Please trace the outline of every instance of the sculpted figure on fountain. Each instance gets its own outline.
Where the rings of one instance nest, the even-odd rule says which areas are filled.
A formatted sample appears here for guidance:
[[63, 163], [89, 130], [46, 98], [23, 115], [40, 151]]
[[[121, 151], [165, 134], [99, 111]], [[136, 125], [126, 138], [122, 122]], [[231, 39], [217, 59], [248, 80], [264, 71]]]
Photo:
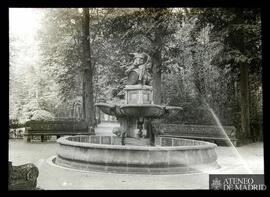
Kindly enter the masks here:
[[136, 52], [129, 54], [133, 57], [133, 61], [129, 67], [126, 71], [126, 73], [128, 76], [128, 80], [131, 85], [137, 84], [148, 85], [150, 84], [151, 78], [151, 73], [150, 75], [151, 70], [151, 66], [152, 66], [151, 62], [151, 58], [147, 53], [143, 52], [143, 49], [141, 48], [137, 48]]

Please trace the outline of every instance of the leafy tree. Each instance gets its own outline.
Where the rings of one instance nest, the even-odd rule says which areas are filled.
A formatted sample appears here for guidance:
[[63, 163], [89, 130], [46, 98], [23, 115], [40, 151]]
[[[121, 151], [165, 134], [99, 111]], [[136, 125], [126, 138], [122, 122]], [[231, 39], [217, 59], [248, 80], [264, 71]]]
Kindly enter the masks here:
[[61, 9], [44, 9], [44, 13], [42, 27], [39, 33], [40, 46], [42, 63], [43, 66], [57, 83], [59, 86], [59, 95], [61, 98], [62, 102], [66, 103], [67, 106], [71, 105], [76, 99], [82, 95], [82, 73], [81, 66], [82, 62], [80, 60], [82, 59], [81, 36], [81, 15], [78, 11], [78, 9], [68, 9], [65, 8]]
[[198, 20], [193, 37], [204, 27], [210, 23], [211, 29], [210, 40], [219, 40], [223, 44], [223, 48], [213, 61], [213, 63], [224, 69], [225, 65], [230, 68], [230, 73], [234, 72], [239, 73], [240, 87], [240, 98], [241, 120], [241, 127], [243, 132], [250, 136], [250, 125], [249, 92], [248, 84], [249, 78], [249, 73], [252, 69], [256, 76], [260, 76], [261, 68], [261, 28], [260, 9], [248, 9], [232, 8], [228, 9], [220, 8], [210, 8], [206, 9], [193, 9], [191, 13], [196, 13]]
[[95, 97], [99, 96], [94, 93], [94, 89], [91, 87], [98, 87], [94, 83], [98, 78], [94, 78], [96, 70], [96, 65], [99, 65], [102, 60], [98, 61], [103, 54], [106, 47], [102, 35], [102, 31], [100, 31], [105, 29], [101, 25], [104, 20], [110, 13], [112, 9], [87, 9], [89, 14], [85, 20], [86, 9], [69, 9], [46, 9], [44, 16], [43, 27], [40, 32], [41, 37], [40, 48], [43, 52], [42, 55], [43, 65], [55, 80], [59, 86], [59, 95], [63, 103], [59, 105], [59, 109], [69, 109], [71, 112], [73, 104], [79, 100], [82, 104], [83, 113], [85, 118], [89, 120], [90, 125], [94, 125], [95, 112], [93, 103], [94, 104]]
[[[37, 45], [24, 38], [20, 34], [18, 35], [11, 31], [10, 36], [10, 80], [9, 78], [10, 86], [10, 92], [9, 90], [10, 101], [9, 110], [11, 119], [17, 119], [21, 123], [23, 123], [29, 119], [32, 113], [36, 110], [48, 110], [54, 113], [52, 105], [57, 102], [57, 98], [53, 95], [55, 88], [53, 81], [45, 74], [40, 66], [38, 58], [38, 54], [36, 53]], [[47, 91], [51, 89], [53, 91]]]
[[142, 46], [147, 53], [151, 55], [152, 61], [152, 69], [154, 94], [154, 102], [160, 105], [161, 101], [161, 73], [164, 68], [163, 63], [164, 53], [164, 45], [169, 38], [168, 37], [173, 34], [175, 30], [176, 24], [181, 18], [181, 14], [173, 14], [171, 9], [163, 8], [148, 8], [144, 9], [136, 9], [130, 10], [130, 14], [122, 15], [116, 17], [109, 21], [108, 21], [110, 29], [108, 34], [113, 36], [116, 40], [122, 40], [120, 47], [125, 51], [126, 59], [128, 57], [128, 53], [135, 49], [137, 46]]
[[[23, 58], [32, 54], [27, 50], [29, 46], [15, 37], [11, 39], [10, 83], [12, 87], [10, 93], [12, 106], [10, 110], [12, 117], [29, 117], [37, 110], [45, 110], [57, 116], [70, 116], [74, 111], [74, 106], [81, 103], [84, 116], [92, 119], [88, 121], [93, 124], [94, 112], [93, 103], [109, 101], [120, 103], [124, 97], [123, 90], [126, 83], [125, 69], [127, 64], [131, 61], [129, 53], [134, 51], [136, 47], [142, 46], [152, 59], [152, 69], [155, 103], [161, 104], [184, 106], [184, 113], [170, 118], [171, 121], [199, 124], [213, 124], [211, 118], [202, 107], [202, 100], [205, 99], [219, 116], [223, 124], [231, 124], [233, 119], [229, 107], [237, 102], [239, 86], [241, 90], [241, 98], [245, 99], [245, 91], [249, 89], [250, 99], [250, 113], [257, 117], [254, 111], [259, 111], [261, 104], [261, 75], [261, 63], [260, 23], [259, 10], [249, 9], [232, 9], [216, 8], [212, 9], [164, 8], [91, 8], [87, 9], [67, 8], [59, 9], [41, 9], [44, 15], [38, 37], [41, 54], [40, 61], [32, 62]], [[241, 100], [242, 117], [246, 117], [243, 103], [248, 102]], [[18, 57], [18, 51], [26, 52]], [[12, 65], [24, 65], [19, 67]], [[240, 85], [235, 81], [241, 81]]]

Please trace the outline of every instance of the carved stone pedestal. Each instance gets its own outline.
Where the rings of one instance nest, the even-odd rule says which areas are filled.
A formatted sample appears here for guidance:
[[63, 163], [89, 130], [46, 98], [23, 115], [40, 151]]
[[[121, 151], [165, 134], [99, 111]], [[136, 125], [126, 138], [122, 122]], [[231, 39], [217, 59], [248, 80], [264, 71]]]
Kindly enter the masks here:
[[39, 174], [39, 170], [38, 169], [35, 165], [30, 163], [18, 166], [12, 166], [12, 162], [9, 161], [9, 170], [8, 185], [8, 189], [11, 190], [36, 190], [39, 188], [36, 188], [37, 184], [37, 178]]

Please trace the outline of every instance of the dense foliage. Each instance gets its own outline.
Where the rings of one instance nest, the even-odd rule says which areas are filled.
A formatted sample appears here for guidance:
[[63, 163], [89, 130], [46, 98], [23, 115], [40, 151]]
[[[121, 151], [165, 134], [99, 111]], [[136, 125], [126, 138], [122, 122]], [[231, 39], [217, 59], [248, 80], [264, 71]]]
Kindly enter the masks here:
[[[94, 71], [94, 102], [120, 102], [124, 95], [123, 90], [126, 81], [125, 70], [131, 59], [129, 53], [133, 52], [138, 47], [143, 47], [144, 51], [151, 56], [153, 83], [156, 97], [154, 102], [166, 105], [172, 105], [181, 106], [185, 109], [182, 113], [163, 121], [199, 124], [215, 124], [206, 103], [213, 109], [224, 124], [237, 125], [240, 119], [235, 119], [235, 114], [239, 114], [240, 110], [239, 96], [240, 92], [240, 64], [247, 66], [249, 75], [250, 114], [251, 120], [257, 120], [262, 110], [261, 57], [261, 27], [260, 10], [256, 9], [194, 8], [190, 9], [172, 8], [155, 9], [151, 8], [109, 8], [90, 8], [89, 12], [90, 16], [90, 34], [89, 38], [91, 61]], [[42, 24], [37, 37], [40, 53], [40, 59], [36, 63], [28, 64], [27, 68], [20, 71], [13, 65], [22, 64], [15, 56], [20, 48], [28, 48], [17, 38], [12, 36], [10, 46], [11, 55], [10, 68], [11, 73], [10, 78], [11, 87], [10, 98], [11, 105], [10, 114], [13, 118], [21, 118], [26, 114], [38, 110], [46, 110], [57, 116], [73, 116], [75, 103], [83, 104], [82, 17], [82, 9], [72, 8], [62, 8], [60, 9], [42, 9], [43, 17]]]

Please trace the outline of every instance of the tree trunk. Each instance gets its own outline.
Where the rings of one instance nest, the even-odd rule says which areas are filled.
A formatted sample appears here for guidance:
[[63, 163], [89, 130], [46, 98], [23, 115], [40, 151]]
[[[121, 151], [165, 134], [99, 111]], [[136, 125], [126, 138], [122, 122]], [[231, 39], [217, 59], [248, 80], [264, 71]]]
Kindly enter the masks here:
[[93, 96], [93, 68], [91, 60], [90, 47], [90, 42], [89, 37], [90, 39], [89, 28], [89, 9], [87, 8], [83, 8], [83, 18], [82, 22], [83, 38], [82, 42], [83, 48], [83, 56], [84, 76], [84, 87], [83, 92], [85, 104], [84, 103], [85, 111], [85, 118], [88, 123], [90, 131], [90, 132], [94, 132], [95, 118], [95, 114]]
[[241, 117], [241, 131], [243, 135], [243, 137], [250, 137], [250, 119], [249, 106], [248, 81], [248, 66], [241, 63], [240, 68], [240, 99]]
[[159, 104], [157, 105], [161, 104], [161, 72], [158, 70], [160, 70], [159, 65], [154, 65], [153, 72], [153, 92], [154, 96], [153, 98], [154, 104]]
[[[83, 119], [86, 119], [86, 114], [85, 99], [85, 83], [83, 78], [82, 88], [83, 92], [82, 97], [82, 107], [83, 115]], [[83, 74], [84, 76], [84, 73]]]
[[153, 55], [152, 58], [153, 68], [152, 66], [153, 79], [152, 83], [153, 87], [153, 92], [154, 96], [153, 98], [154, 104], [161, 104], [161, 69], [162, 65], [161, 54], [161, 46], [162, 44], [160, 36], [162, 36], [158, 34], [157, 36], [156, 34], [156, 39], [154, 44], [155, 50]]

